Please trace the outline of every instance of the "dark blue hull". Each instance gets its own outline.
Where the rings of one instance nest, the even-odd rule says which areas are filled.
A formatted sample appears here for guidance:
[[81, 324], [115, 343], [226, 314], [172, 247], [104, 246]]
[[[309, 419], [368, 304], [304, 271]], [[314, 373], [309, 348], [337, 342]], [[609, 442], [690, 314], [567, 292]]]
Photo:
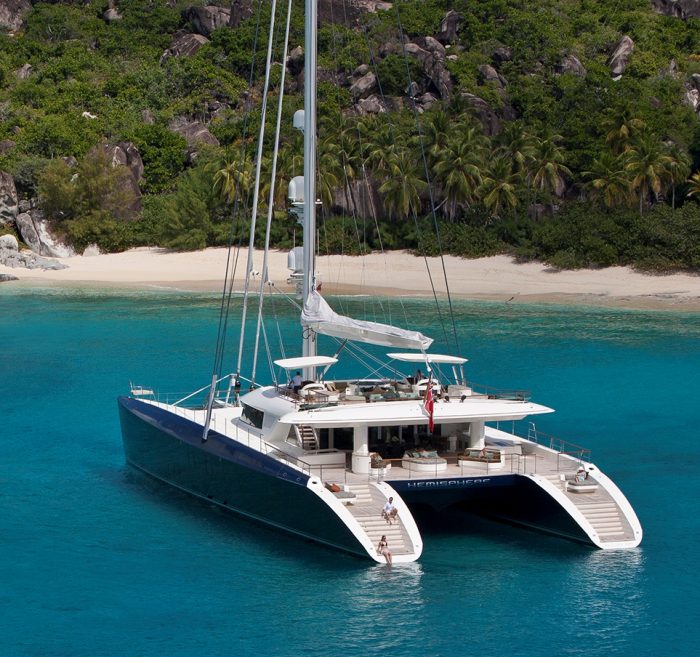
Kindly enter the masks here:
[[352, 553], [366, 557], [367, 553], [344, 523], [317, 495], [306, 487], [309, 477], [264, 454], [228, 439], [211, 430], [205, 443], [201, 439], [202, 426], [178, 415], [132, 398], [120, 397], [118, 401], [123, 441], [127, 462], [148, 474], [180, 489], [237, 513], [296, 535]]
[[446, 518], [454, 517], [451, 511], [456, 510], [527, 527], [591, 545], [590, 539], [578, 524], [559, 503], [528, 477], [514, 474], [493, 476], [456, 477], [452, 479], [398, 480], [386, 480], [393, 487], [410, 508], [420, 526], [420, 520], [437, 513]]

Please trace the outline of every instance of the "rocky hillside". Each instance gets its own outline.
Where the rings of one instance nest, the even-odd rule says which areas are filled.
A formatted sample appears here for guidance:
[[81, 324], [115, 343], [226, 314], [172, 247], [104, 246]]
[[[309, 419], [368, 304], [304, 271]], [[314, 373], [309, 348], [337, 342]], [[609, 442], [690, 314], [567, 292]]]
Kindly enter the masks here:
[[[700, 187], [700, 0], [604, 0], [572, 3], [564, 0], [407, 1], [319, 0], [320, 191], [326, 248], [357, 252], [380, 245], [473, 255], [501, 252], [546, 259], [561, 267], [621, 263], [657, 268], [700, 267], [698, 195]], [[258, 131], [269, 3], [235, 0], [208, 5], [176, 0], [121, 0], [109, 3], [0, 1], [0, 228], [42, 256], [61, 255], [95, 244], [105, 251], [152, 243], [185, 250], [227, 242], [231, 216], [250, 201], [254, 134]], [[291, 129], [291, 114], [300, 106], [303, 87], [303, 1], [295, 0], [286, 77], [285, 121], [276, 207], [283, 217], [287, 180], [300, 173], [300, 136]], [[293, 242], [294, 223], [282, 220], [272, 235], [280, 247]], [[281, 66], [273, 68], [272, 90], [280, 83]], [[279, 63], [282, 38], [277, 36], [275, 55]]]

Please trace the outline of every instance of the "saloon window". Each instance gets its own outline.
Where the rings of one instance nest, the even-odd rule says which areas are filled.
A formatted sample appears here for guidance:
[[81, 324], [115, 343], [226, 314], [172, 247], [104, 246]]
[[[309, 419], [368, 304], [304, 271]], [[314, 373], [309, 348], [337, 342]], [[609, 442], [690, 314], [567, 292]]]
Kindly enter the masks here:
[[262, 429], [263, 424], [264, 412], [243, 403], [242, 418], [248, 423], [257, 428]]

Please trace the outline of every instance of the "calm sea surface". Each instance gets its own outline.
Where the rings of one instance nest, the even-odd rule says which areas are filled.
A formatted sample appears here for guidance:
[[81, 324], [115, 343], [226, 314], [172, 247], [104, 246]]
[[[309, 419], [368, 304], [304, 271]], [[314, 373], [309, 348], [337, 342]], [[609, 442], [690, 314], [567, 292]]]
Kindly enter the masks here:
[[[538, 419], [538, 428], [591, 448], [594, 461], [617, 482], [638, 513], [646, 535], [639, 550], [606, 553], [543, 535], [475, 520], [460, 533], [427, 532], [420, 562], [391, 570], [285, 536], [231, 516], [145, 478], [125, 467], [115, 400], [132, 381], [175, 392], [200, 388], [210, 379], [218, 315], [218, 295], [84, 291], [17, 291], [8, 286], [0, 290], [0, 656], [104, 657], [121, 656], [206, 657], [245, 655], [365, 656], [566, 655], [696, 655], [700, 653], [700, 575], [700, 315], [478, 303], [456, 304], [457, 328], [470, 380], [499, 387], [532, 389], [534, 399], [556, 408], [558, 413]], [[435, 309], [427, 300], [396, 303], [338, 299], [334, 304], [376, 320], [409, 317], [413, 326], [435, 335]], [[280, 322], [266, 331], [276, 358], [281, 335], [289, 357], [296, 354], [297, 323], [284, 302], [267, 306]]]

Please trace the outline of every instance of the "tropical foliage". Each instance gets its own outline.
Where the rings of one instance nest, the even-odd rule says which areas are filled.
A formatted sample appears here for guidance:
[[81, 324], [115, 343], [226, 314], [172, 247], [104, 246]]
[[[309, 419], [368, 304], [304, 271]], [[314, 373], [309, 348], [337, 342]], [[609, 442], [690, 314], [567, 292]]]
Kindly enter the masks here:
[[[654, 269], [698, 267], [697, 241], [700, 210], [700, 122], [686, 100], [695, 73], [700, 73], [700, 21], [664, 17], [654, 12], [648, 0], [582, 2], [494, 0], [475, 3], [464, 0], [397, 0], [392, 10], [363, 15], [360, 30], [336, 16], [320, 26], [319, 152], [320, 244], [328, 250], [357, 253], [376, 248], [408, 248], [431, 254], [441, 248], [468, 257], [502, 252], [568, 267], [628, 264]], [[256, 164], [255, 138], [259, 131], [267, 3], [251, 3], [263, 10], [235, 28], [223, 27], [192, 57], [162, 57], [177, 30], [190, 30], [184, 9], [197, 1], [120, 0], [121, 21], [103, 21], [101, 6], [68, 2], [33, 5], [21, 34], [0, 37], [0, 168], [12, 174], [22, 197], [39, 197], [44, 213], [80, 248], [94, 241], [110, 251], [141, 244], [158, 244], [175, 249], [194, 249], [244, 238], [253, 198], [258, 196], [258, 216], [266, 217], [270, 197], [274, 205], [273, 244], [282, 248], [295, 243], [296, 222], [286, 214], [288, 181], [302, 173], [301, 135], [291, 127], [293, 112], [301, 106], [302, 81], [288, 72], [276, 182], [271, 181], [273, 165], [268, 153]], [[451, 93], [415, 109], [416, 93], [440, 94], [429, 67], [405, 53], [405, 42], [427, 45], [449, 8], [462, 14], [461, 25], [444, 61], [451, 79]], [[141, 206], [129, 195], [125, 167], [112, 169], [104, 159], [106, 144], [134, 142], [144, 162]], [[361, 70], [376, 73], [382, 112], [358, 111], [348, 87]], [[204, 122], [221, 145], [194, 148], [170, 129], [177, 117]], [[613, 81], [607, 59], [623, 34], [636, 43], [623, 77]], [[266, 122], [267, 142], [273, 133], [280, 67], [274, 67]], [[295, 0], [290, 47], [302, 44], [301, 0]], [[585, 75], [561, 69], [562, 60], [575, 55], [586, 68]], [[497, 127], [468, 98], [477, 96], [492, 108]], [[484, 65], [497, 68], [501, 83], [484, 79]], [[262, 184], [256, 196], [253, 183], [259, 165]], [[32, 67], [28, 76], [16, 73], [27, 64]], [[264, 234], [264, 220], [255, 229]]]

